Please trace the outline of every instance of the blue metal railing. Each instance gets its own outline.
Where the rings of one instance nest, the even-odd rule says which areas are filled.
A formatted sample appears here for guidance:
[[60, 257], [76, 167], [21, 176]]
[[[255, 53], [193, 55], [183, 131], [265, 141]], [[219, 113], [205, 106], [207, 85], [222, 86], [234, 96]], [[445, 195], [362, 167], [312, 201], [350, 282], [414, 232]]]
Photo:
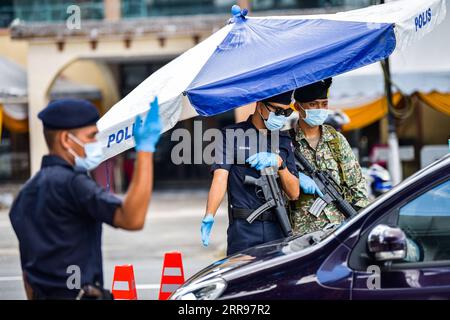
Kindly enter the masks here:
[[[122, 14], [122, 18], [130, 18], [154, 16], [161, 16], [184, 15], [201, 14], [228, 13], [232, 5], [236, 3], [236, 0], [122, 0], [121, 4]], [[251, 0], [251, 10], [255, 11], [296, 9], [331, 7], [360, 8], [372, 4], [374, 0]]]
[[[7, 27], [13, 19], [17, 18], [24, 21], [31, 22], [60, 22], [65, 20], [70, 16], [67, 12], [67, 7], [73, 4], [80, 6], [81, 12], [81, 18], [87, 20], [100, 20], [104, 18], [104, 0], [15, 0], [5, 4], [0, 4], [0, 27]], [[126, 19], [133, 18], [141, 18], [153, 16], [163, 16], [184, 15], [201, 14], [228, 13], [232, 5], [236, 3], [236, 0], [120, 0], [122, 18]], [[252, 10], [256, 12], [267, 10], [306, 8], [335, 7], [357, 8], [367, 6], [373, 3], [373, 0], [251, 0]]]
[[143, 0], [122, 0], [122, 18], [129, 18], [143, 17], [156, 16], [167, 16], [182, 15], [203, 14], [228, 13], [232, 5], [237, 2], [233, 0], [154, 0], [147, 1]]
[[90, 20], [103, 19], [104, 15], [104, 8], [103, 1], [90, 1], [86, 2], [68, 1], [63, 1], [59, 3], [54, 3], [42, 1], [32, 1], [31, 4], [23, 5], [15, 5], [14, 8], [15, 18], [27, 21], [35, 21], [58, 22], [66, 20], [69, 15], [66, 10], [69, 6], [74, 4], [80, 7], [81, 18]]
[[18, 19], [29, 22], [61, 22], [66, 20], [71, 14], [66, 12], [70, 5], [76, 5], [80, 7], [81, 19], [88, 20], [100, 20], [104, 18], [104, 7], [103, 0], [83, 1], [60, 1], [42, 0], [38, 1], [34, 0], [29, 0], [25, 1], [21, 0], [17, 0], [11, 5], [4, 5], [0, 4], [0, 27], [7, 27], [14, 19]]

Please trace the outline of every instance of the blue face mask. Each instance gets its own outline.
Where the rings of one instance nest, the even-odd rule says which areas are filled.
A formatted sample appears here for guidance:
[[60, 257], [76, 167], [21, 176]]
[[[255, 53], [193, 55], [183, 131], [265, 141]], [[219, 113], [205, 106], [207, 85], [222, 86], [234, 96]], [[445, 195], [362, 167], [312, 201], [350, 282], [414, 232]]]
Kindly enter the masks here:
[[327, 109], [306, 109], [306, 110], [302, 108], [305, 112], [306, 116], [303, 119], [308, 125], [312, 127], [322, 125], [325, 121], [327, 118], [329, 114], [329, 110]]
[[73, 135], [69, 133], [69, 137], [75, 142], [82, 147], [83, 147], [86, 154], [86, 158], [83, 158], [78, 155], [71, 149], [68, 150], [74, 157], [76, 166], [81, 167], [89, 171], [95, 169], [101, 162], [103, 158], [103, 155], [101, 143], [98, 141], [90, 143], [83, 144], [80, 140]]
[[287, 119], [288, 118], [283, 115], [281, 115], [277, 116], [274, 112], [269, 112], [269, 115], [267, 119], [268, 120], [264, 119], [260, 112], [259, 113], [260, 115], [263, 120], [265, 125], [268, 130], [272, 131], [281, 130], [284, 126], [286, 123]]

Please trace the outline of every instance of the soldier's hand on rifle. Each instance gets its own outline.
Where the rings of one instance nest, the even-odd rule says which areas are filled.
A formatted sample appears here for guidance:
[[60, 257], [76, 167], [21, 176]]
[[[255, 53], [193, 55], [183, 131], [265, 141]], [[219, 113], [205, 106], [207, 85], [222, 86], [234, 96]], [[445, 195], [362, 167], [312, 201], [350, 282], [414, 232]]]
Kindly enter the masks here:
[[301, 172], [299, 172], [299, 177], [300, 187], [303, 193], [308, 194], [316, 194], [322, 197], [324, 197], [323, 193], [321, 191], [316, 184], [313, 179], [306, 175]]
[[211, 214], [207, 214], [202, 221], [201, 228], [201, 234], [202, 242], [204, 246], [208, 246], [209, 242], [209, 239], [212, 227], [214, 223], [214, 216]]
[[260, 152], [253, 155], [246, 159], [246, 162], [250, 164], [251, 166], [252, 167], [258, 170], [261, 170], [268, 167], [279, 167], [281, 164], [282, 160], [280, 156], [274, 153], [264, 152]]

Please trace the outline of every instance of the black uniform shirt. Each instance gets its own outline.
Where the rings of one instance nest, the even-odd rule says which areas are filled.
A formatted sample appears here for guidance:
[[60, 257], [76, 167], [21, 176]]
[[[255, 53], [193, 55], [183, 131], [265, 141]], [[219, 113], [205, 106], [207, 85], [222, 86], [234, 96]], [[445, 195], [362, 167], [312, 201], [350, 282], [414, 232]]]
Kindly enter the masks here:
[[98, 283], [103, 286], [103, 279], [101, 245], [102, 223], [113, 224], [114, 211], [121, 205], [121, 200], [99, 186], [89, 177], [84, 169], [72, 166], [60, 157], [52, 155], [48, 155], [43, 157], [41, 170], [26, 183], [15, 200], [10, 212], [11, 223], [18, 238], [20, 251], [22, 269], [26, 275], [27, 280], [37, 294], [42, 297], [74, 297], [79, 291], [75, 289], [69, 290], [67, 286], [68, 277], [73, 274], [78, 267], [81, 275], [80, 285]]
[[[256, 187], [251, 185], [244, 185], [245, 176], [248, 175], [259, 178], [261, 174], [256, 169], [249, 166], [245, 161], [249, 156], [262, 151], [278, 153], [283, 160], [290, 172], [296, 176], [298, 175], [295, 163], [294, 148], [289, 135], [287, 132], [274, 132], [278, 137], [278, 149], [276, 141], [272, 144], [271, 132], [267, 130], [268, 135], [265, 135], [254, 126], [250, 117], [245, 121], [222, 128], [223, 145], [217, 149], [220, 156], [211, 167], [211, 172], [217, 169], [224, 169], [229, 171], [227, 190], [228, 189], [229, 202], [233, 208], [255, 209], [264, 204], [264, 200], [257, 193]], [[257, 133], [255, 138], [251, 133]], [[245, 138], [245, 132], [249, 133]], [[229, 135], [234, 132], [234, 136]]]

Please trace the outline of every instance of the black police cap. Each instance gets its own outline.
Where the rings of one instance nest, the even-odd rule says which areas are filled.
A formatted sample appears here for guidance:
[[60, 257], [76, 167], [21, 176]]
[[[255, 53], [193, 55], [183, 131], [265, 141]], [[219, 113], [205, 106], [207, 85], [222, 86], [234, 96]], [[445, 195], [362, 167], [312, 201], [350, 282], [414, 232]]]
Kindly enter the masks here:
[[316, 82], [296, 89], [294, 93], [294, 99], [298, 102], [308, 102], [313, 101], [317, 99], [328, 99], [328, 90], [332, 82], [332, 78], [327, 78], [327, 79]]
[[38, 115], [38, 118], [42, 120], [44, 127], [50, 129], [73, 129], [95, 124], [99, 119], [99, 114], [97, 108], [90, 102], [86, 100], [76, 99], [59, 99], [50, 102]]
[[261, 100], [261, 102], [274, 103], [278, 103], [286, 105], [288, 105], [290, 104], [292, 99], [292, 95], [293, 91], [291, 90], [268, 98]]

